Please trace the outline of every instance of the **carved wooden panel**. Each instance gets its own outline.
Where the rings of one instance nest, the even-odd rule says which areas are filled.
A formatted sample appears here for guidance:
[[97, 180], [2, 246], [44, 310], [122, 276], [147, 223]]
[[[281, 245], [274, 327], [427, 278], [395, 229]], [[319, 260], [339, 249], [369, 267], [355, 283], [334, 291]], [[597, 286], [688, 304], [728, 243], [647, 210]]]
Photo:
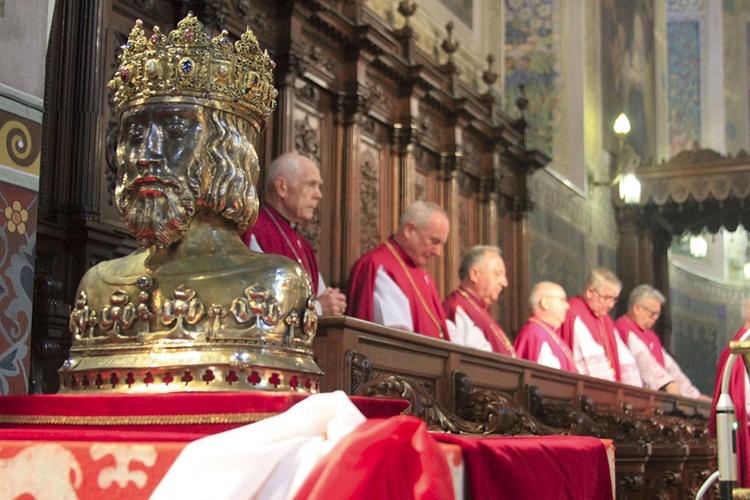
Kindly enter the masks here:
[[475, 194], [477, 191], [476, 179], [491, 176], [491, 172], [489, 173], [482, 170], [482, 159], [483, 149], [478, 131], [468, 128], [462, 134], [463, 143], [461, 148], [462, 152], [462, 171], [472, 176], [474, 180], [471, 187]]
[[420, 146], [425, 149], [437, 153], [444, 151], [443, 146], [445, 142], [441, 136], [445, 126], [443, 118], [440, 115], [437, 108], [429, 105], [429, 101], [422, 101], [420, 104], [417, 119]]
[[[293, 114], [294, 150], [298, 153], [313, 160], [320, 167], [325, 186], [329, 183], [330, 173], [321, 162], [321, 138], [322, 134], [321, 125], [322, 120], [321, 116], [303, 104], [299, 104]], [[299, 230], [311, 244], [316, 253], [320, 254], [321, 250], [320, 232], [321, 228], [321, 218], [330, 213], [330, 207], [325, 207], [326, 203], [320, 203], [312, 220], [301, 224]]]
[[380, 161], [376, 148], [371, 145], [365, 145], [361, 148], [360, 157], [360, 193], [359, 222], [361, 229], [359, 243], [361, 253], [365, 253], [379, 245], [383, 240], [383, 210], [381, 180], [385, 176]]

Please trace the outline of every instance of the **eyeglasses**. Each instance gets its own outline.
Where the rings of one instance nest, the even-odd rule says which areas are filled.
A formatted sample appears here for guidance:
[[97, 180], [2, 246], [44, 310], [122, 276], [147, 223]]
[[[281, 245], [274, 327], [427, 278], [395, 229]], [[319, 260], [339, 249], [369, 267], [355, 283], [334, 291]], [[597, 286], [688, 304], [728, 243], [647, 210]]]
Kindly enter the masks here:
[[636, 304], [640, 307], [647, 312], [652, 319], [657, 319], [660, 315], [660, 311], [655, 311], [648, 308], [641, 304]]
[[606, 303], [615, 303], [620, 295], [606, 295], [608, 296], [603, 295], [596, 290], [592, 288], [593, 292], [600, 297], [601, 300]]

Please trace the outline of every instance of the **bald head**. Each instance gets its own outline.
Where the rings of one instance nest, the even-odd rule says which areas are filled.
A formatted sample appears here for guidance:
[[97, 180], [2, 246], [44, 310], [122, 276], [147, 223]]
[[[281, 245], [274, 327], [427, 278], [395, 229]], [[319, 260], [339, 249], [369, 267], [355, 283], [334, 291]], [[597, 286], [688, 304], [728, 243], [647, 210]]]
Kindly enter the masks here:
[[747, 297], [743, 303], [742, 316], [745, 323], [745, 326], [750, 327], [750, 297]]
[[565, 291], [559, 284], [544, 281], [536, 284], [533, 288], [529, 298], [529, 304], [532, 314], [556, 328], [560, 327], [564, 321], [569, 306]]
[[267, 168], [264, 188], [265, 196], [265, 202], [270, 205], [289, 221], [295, 223], [311, 220], [314, 216], [315, 210], [322, 196], [322, 179], [318, 167], [312, 160], [296, 153], [285, 153], [270, 163]]

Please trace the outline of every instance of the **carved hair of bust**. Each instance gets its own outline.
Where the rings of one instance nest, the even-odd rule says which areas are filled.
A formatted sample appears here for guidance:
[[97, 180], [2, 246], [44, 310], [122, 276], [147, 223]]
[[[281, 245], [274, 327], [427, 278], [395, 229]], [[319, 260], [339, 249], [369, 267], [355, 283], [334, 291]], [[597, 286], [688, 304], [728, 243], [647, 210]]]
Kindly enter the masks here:
[[123, 114], [117, 152], [118, 177], [115, 192], [116, 207], [140, 245], [166, 247], [178, 240], [187, 230], [191, 219], [197, 211], [208, 211], [219, 215], [237, 224], [239, 232], [252, 225], [257, 217], [258, 201], [255, 186], [259, 173], [258, 159], [252, 142], [257, 131], [249, 122], [234, 114], [197, 104], [158, 102], [133, 106]]

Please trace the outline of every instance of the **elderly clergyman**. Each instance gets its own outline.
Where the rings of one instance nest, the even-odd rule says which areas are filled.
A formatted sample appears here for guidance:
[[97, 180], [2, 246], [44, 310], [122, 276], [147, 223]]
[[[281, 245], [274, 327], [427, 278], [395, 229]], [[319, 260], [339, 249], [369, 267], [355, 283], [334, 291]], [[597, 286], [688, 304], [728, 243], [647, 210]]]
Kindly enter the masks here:
[[319, 270], [317, 258], [311, 245], [297, 229], [298, 224], [312, 220], [318, 204], [322, 196], [323, 183], [318, 166], [311, 160], [296, 153], [285, 153], [271, 162], [265, 172], [264, 200], [261, 205], [255, 225], [243, 234], [243, 240], [253, 251], [284, 255], [296, 262], [306, 270], [310, 278], [316, 298], [316, 308], [320, 314], [331, 315], [344, 314], [346, 307], [346, 296], [337, 288], [327, 287]]
[[618, 333], [635, 357], [645, 388], [656, 390], [663, 390], [669, 393], [688, 397], [697, 398], [701, 396], [700, 390], [692, 384], [688, 377], [684, 374], [677, 363], [664, 348], [659, 338], [652, 328], [661, 314], [662, 306], [666, 300], [663, 294], [653, 287], [647, 284], [643, 284], [634, 288], [629, 297], [627, 313], [619, 317], [615, 323]]
[[558, 284], [551, 282], [541, 282], [534, 286], [530, 295], [529, 302], [532, 315], [525, 325], [520, 329], [515, 339], [515, 346], [518, 357], [536, 362], [543, 365], [576, 373], [578, 372], [571, 350], [559, 335], [559, 329], [566, 317], [566, 313], [569, 308], [565, 290]]
[[639, 387], [643, 386], [635, 359], [617, 334], [612, 318], [608, 314], [618, 300], [623, 285], [612, 271], [604, 268], [598, 268], [591, 271], [581, 294], [570, 299], [566, 318], [561, 327], [561, 335], [573, 352], [576, 364], [580, 373], [607, 380], [620, 382]]
[[498, 299], [504, 288], [508, 286], [505, 264], [499, 248], [492, 246], [474, 246], [462, 257], [459, 267], [459, 277], [461, 284], [446, 299], [443, 304], [447, 318], [457, 326], [452, 341], [459, 344], [484, 350], [491, 351], [515, 357], [513, 345], [503, 330], [496, 322], [487, 308]]
[[349, 298], [347, 314], [365, 320], [445, 340], [450, 340], [450, 334], [440, 299], [434, 281], [425, 268], [429, 260], [440, 255], [448, 237], [450, 224], [445, 211], [437, 205], [424, 201], [417, 201], [408, 207], [402, 215], [397, 231], [384, 243], [364, 255], [355, 263], [350, 271], [347, 293]]

